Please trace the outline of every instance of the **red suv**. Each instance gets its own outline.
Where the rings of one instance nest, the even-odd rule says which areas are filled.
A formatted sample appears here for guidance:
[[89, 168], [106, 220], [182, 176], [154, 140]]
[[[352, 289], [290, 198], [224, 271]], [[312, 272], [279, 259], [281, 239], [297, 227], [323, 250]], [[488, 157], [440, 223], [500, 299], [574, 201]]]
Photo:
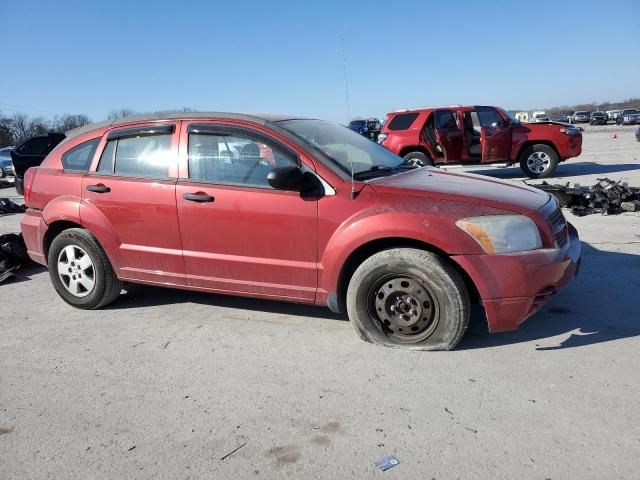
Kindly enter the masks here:
[[63, 300], [78, 308], [93, 309], [103, 307], [116, 299], [127, 282], [315, 304], [346, 312], [360, 337], [378, 344], [422, 349], [452, 349], [467, 329], [470, 302], [482, 302], [491, 331], [513, 330], [575, 275], [581, 251], [576, 230], [565, 221], [555, 199], [541, 190], [474, 175], [449, 173], [429, 167], [417, 168], [377, 144], [344, 127], [319, 120], [220, 113], [145, 116], [73, 130], [39, 167], [29, 169], [25, 176], [26, 213], [21, 226], [31, 259], [49, 266], [51, 282]]
[[452, 106], [389, 113], [378, 142], [393, 152], [418, 165], [432, 165], [438, 163], [519, 163], [522, 170], [529, 178], [544, 178], [550, 176], [556, 169], [558, 162], [580, 155], [582, 144], [581, 129], [564, 124], [551, 122], [521, 123], [502, 109], [488, 106]]

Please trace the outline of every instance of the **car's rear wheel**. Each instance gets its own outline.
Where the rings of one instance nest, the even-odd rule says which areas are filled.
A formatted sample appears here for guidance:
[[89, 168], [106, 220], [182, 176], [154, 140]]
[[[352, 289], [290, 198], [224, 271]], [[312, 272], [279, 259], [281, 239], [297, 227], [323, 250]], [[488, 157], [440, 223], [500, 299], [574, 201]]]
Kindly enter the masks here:
[[405, 162], [410, 165], [420, 167], [429, 165], [433, 167], [434, 163], [430, 156], [422, 152], [418, 152], [414, 151], [415, 152], [410, 152], [404, 155]]
[[554, 149], [547, 145], [543, 144], [536, 144], [525, 149], [520, 156], [520, 166], [523, 172], [530, 178], [545, 178], [551, 176], [557, 167], [558, 163], [558, 156]]
[[430, 252], [409, 248], [397, 248], [378, 252], [367, 259], [356, 270], [349, 283], [346, 299], [348, 316], [357, 334], [364, 340], [378, 345], [419, 350], [451, 350], [457, 345], [467, 328], [469, 320], [469, 298], [465, 285], [458, 272], [439, 256]]
[[122, 288], [122, 284], [118, 279], [104, 251], [95, 238], [88, 231], [78, 228], [72, 228], [64, 231], [54, 238], [49, 249], [48, 258], [50, 277], [55, 289], [65, 302], [82, 309], [95, 309], [100, 308], [114, 301], [118, 296]]

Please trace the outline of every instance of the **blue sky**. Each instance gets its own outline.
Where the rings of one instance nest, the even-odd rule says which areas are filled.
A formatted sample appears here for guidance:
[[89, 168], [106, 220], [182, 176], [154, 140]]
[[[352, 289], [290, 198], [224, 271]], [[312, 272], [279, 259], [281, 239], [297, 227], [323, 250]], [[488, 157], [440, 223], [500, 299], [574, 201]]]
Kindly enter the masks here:
[[62, 1], [0, 0], [3, 44], [0, 83], [0, 113], [9, 114], [19, 111], [44, 117], [64, 113], [86, 113], [95, 121], [103, 119], [110, 110], [122, 108], [149, 111], [188, 107], [199, 110], [292, 113], [343, 122], [347, 119], [341, 37], [344, 41], [349, 89], [350, 116], [381, 116], [392, 109], [443, 104], [494, 104], [509, 108], [533, 108], [594, 101], [617, 100], [640, 95], [640, 1], [423, 1], [214, 1]]

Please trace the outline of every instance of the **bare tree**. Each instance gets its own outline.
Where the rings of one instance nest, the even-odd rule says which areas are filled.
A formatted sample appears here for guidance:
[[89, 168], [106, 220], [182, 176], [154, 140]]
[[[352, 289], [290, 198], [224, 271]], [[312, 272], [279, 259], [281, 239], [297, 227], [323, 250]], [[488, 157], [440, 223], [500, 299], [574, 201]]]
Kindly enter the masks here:
[[138, 114], [132, 110], [126, 108], [122, 108], [118, 110], [114, 110], [109, 113], [107, 117], [108, 120], [117, 120], [123, 118], [129, 117]]
[[90, 123], [91, 121], [88, 116], [81, 114], [62, 114], [64, 115], [54, 117], [51, 123], [50, 127], [52, 131], [66, 132], [75, 128], [81, 127]]

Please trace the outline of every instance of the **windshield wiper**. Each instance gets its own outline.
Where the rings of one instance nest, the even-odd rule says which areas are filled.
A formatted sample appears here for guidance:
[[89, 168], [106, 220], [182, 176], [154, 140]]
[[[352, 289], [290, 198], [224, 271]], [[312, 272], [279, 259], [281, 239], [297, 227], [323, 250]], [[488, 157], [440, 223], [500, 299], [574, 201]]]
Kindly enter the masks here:
[[397, 171], [408, 170], [418, 168], [416, 165], [402, 164], [393, 167], [380, 165], [372, 165], [369, 169], [354, 173], [354, 178], [364, 178], [376, 175], [381, 173], [384, 174]]

